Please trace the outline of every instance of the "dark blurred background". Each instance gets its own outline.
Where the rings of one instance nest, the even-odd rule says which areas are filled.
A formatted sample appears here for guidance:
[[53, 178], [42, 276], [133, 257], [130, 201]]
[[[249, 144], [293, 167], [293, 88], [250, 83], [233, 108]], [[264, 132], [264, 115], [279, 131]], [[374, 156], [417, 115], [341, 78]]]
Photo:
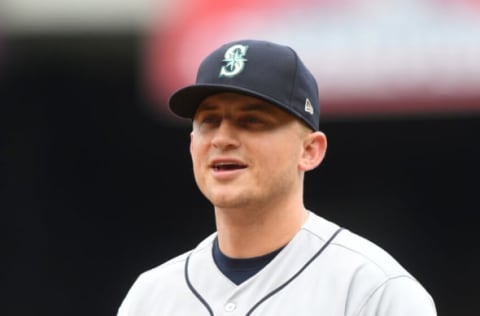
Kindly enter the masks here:
[[[6, 234], [2, 270], [2, 315], [14, 316], [35, 315], [113, 315], [138, 274], [190, 248], [215, 229], [211, 207], [197, 190], [193, 180], [188, 149], [190, 124], [166, 119], [160, 105], [147, 96], [143, 65], [146, 34], [132, 30], [95, 32], [83, 31], [67, 33], [2, 32], [0, 49], [0, 205], [2, 229]], [[322, 129], [330, 139], [326, 162], [307, 176], [305, 204], [320, 215], [374, 241], [392, 254], [425, 286], [435, 299], [439, 315], [476, 315], [480, 264], [478, 229], [480, 161], [480, 98], [457, 98], [444, 100], [441, 106], [450, 110], [396, 113], [370, 112], [348, 115], [329, 110], [321, 120]], [[413, 100], [408, 108], [422, 107], [422, 100]], [[159, 43], [168, 48], [169, 42]]]

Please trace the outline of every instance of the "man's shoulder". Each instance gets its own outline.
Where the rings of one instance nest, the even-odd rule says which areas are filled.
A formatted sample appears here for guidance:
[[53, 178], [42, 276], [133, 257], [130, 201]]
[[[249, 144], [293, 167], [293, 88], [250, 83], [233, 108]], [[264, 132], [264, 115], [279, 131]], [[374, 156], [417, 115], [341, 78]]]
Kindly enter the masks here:
[[158, 279], [162, 279], [165, 276], [171, 276], [176, 274], [182, 271], [185, 261], [191, 251], [187, 251], [160, 264], [152, 268], [147, 270], [140, 274], [139, 279], [146, 281], [154, 281]]
[[[405, 312], [404, 315], [435, 315], [435, 306], [431, 297], [424, 287], [388, 252], [375, 243], [347, 229], [343, 229], [337, 234], [319, 257], [318, 264], [322, 266], [322, 271], [329, 271], [329, 274], [334, 276], [337, 284], [344, 282], [347, 293], [349, 310], [354, 311], [353, 315], [360, 315], [360, 309], [364, 311], [361, 315], [374, 315], [379, 308], [386, 310], [385, 315], [390, 315], [392, 310], [408, 310], [413, 312]], [[301, 239], [320, 245], [325, 244], [326, 240], [341, 228], [337, 225], [317, 215], [313, 214], [304, 227], [305, 233], [309, 237]]]
[[358, 266], [369, 267], [372, 271], [387, 277], [400, 275], [411, 276], [394, 257], [392, 254], [375, 243], [351, 231], [346, 228], [342, 228], [336, 224], [314, 214], [306, 227], [309, 233], [315, 235], [321, 240], [326, 240], [339, 229], [343, 230], [332, 240], [329, 246], [329, 251], [334, 252], [337, 257]]

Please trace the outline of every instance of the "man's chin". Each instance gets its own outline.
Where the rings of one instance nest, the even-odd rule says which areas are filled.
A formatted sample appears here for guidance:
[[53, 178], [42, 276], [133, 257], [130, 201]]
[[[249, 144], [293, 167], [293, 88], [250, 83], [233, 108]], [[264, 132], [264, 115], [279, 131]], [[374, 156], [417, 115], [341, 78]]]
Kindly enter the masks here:
[[246, 207], [249, 205], [248, 200], [245, 199], [238, 196], [230, 195], [226, 195], [224, 194], [220, 195], [216, 194], [218, 195], [212, 195], [209, 199], [212, 204], [217, 208], [228, 209], [234, 209]]

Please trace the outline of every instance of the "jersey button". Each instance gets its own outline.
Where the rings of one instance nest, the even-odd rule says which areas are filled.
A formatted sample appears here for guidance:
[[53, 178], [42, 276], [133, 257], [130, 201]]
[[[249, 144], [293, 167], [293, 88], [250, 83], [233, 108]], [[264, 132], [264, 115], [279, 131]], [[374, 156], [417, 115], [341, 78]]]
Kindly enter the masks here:
[[237, 307], [235, 303], [231, 302], [230, 302], [226, 304], [225, 307], [225, 311], [228, 312], [232, 312], [236, 310], [236, 306]]

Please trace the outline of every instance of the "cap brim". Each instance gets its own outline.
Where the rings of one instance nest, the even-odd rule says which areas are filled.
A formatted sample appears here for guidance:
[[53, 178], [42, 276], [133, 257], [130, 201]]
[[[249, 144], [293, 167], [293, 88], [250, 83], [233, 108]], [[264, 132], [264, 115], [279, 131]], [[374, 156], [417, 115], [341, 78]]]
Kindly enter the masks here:
[[214, 94], [225, 92], [232, 92], [263, 99], [267, 101], [278, 105], [285, 109], [286, 107], [277, 101], [259, 93], [242, 87], [226, 85], [220, 85], [196, 84], [198, 85], [193, 85], [182, 88], [173, 93], [169, 99], [169, 106], [172, 112], [181, 117], [188, 118], [193, 118], [200, 103], [206, 98]]

